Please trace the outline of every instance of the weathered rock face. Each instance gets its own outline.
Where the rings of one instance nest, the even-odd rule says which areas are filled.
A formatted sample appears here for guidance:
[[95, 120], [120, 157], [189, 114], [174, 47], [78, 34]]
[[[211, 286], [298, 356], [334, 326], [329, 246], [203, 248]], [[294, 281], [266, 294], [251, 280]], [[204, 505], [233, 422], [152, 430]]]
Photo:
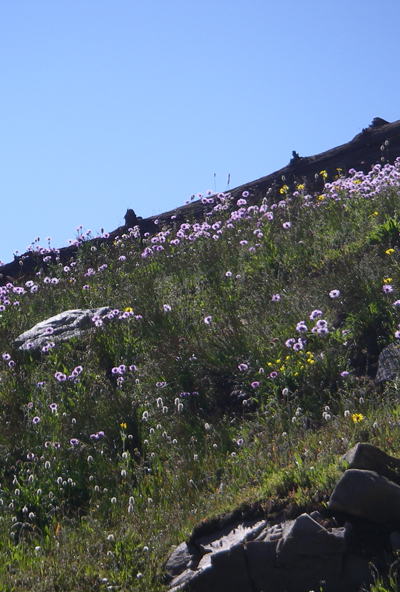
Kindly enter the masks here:
[[[385, 540], [384, 546], [396, 552], [400, 549], [400, 513], [400, 460], [390, 456], [374, 446], [367, 444], [358, 444], [343, 457], [349, 464], [349, 468], [336, 485], [324, 517], [318, 512], [303, 514], [295, 520], [286, 520], [273, 524], [267, 520], [235, 523], [208, 535], [183, 543], [173, 551], [166, 565], [166, 570], [171, 592], [307, 592], [320, 589], [323, 581], [323, 592], [358, 592], [363, 585], [368, 586], [373, 582], [368, 561], [375, 558], [356, 546], [356, 541], [360, 539], [360, 519], [364, 521], [361, 539], [365, 534], [365, 528], [370, 528], [375, 541], [374, 527], [380, 529]], [[336, 514], [342, 518], [343, 527], [337, 527], [334, 522]]]
[[[327, 582], [323, 589], [329, 592], [350, 592], [358, 590], [359, 585], [346, 567], [352, 563], [351, 557], [344, 561], [346, 548], [347, 528], [325, 528], [322, 523], [322, 518], [316, 513], [319, 521], [305, 513], [297, 518], [271, 527], [266, 521], [260, 521], [252, 525], [246, 524], [235, 525], [204, 540], [200, 539], [191, 544], [183, 543], [173, 552], [166, 566], [167, 573], [171, 582], [171, 592], [185, 591], [196, 592], [261, 592], [265, 590], [269, 592], [307, 592], [319, 588], [321, 580]], [[360, 559], [363, 582], [371, 581], [367, 561]]]
[[65, 311], [55, 316], [38, 323], [34, 327], [18, 336], [12, 344], [20, 351], [28, 351], [35, 353], [52, 343], [56, 344], [65, 341], [74, 337], [80, 337], [82, 334], [93, 326], [92, 318], [97, 314], [101, 319], [113, 312], [110, 307], [102, 307], [94, 309], [77, 309]]

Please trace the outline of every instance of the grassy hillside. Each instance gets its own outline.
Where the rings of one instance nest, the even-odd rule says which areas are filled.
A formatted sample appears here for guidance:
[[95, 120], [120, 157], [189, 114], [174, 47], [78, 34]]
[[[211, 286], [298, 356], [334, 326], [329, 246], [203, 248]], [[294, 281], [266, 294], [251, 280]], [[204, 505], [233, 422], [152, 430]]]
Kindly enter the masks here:
[[[326, 186], [321, 195], [309, 195], [301, 184], [293, 195], [282, 182], [279, 203], [267, 195], [245, 195], [235, 203], [225, 194], [203, 197], [214, 208], [205, 220], [191, 220], [140, 241], [136, 229], [97, 249], [83, 240], [76, 259], [67, 266], [57, 264], [57, 254], [49, 247], [44, 256], [51, 259], [51, 273], [40, 272], [30, 281], [10, 283], [0, 289], [0, 521], [0, 590], [49, 591], [164, 590], [163, 564], [171, 547], [186, 539], [196, 525], [239, 507], [302, 508], [325, 502], [343, 469], [339, 456], [358, 441], [368, 441], [397, 456], [400, 443], [398, 381], [377, 389], [373, 381], [380, 351], [400, 338], [400, 160], [393, 166], [376, 166], [369, 175], [353, 172]], [[96, 320], [84, 337], [53, 348], [51, 339], [39, 356], [15, 352], [12, 341], [36, 323], [68, 309], [111, 306], [115, 312], [106, 321]]]

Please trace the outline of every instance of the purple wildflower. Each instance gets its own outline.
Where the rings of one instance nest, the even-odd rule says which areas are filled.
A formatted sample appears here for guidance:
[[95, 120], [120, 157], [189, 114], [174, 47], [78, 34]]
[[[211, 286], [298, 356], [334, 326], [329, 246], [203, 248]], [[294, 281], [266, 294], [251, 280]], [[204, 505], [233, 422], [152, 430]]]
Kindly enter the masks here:
[[302, 350], [303, 348], [303, 343], [301, 341], [297, 341], [299, 342], [294, 343], [293, 348], [293, 350], [297, 352]]
[[164, 312], [170, 312], [172, 309], [170, 305], [168, 304], [164, 304], [163, 307]]
[[37, 416], [36, 416], [32, 419], [32, 423], [35, 425], [36, 425], [40, 422], [40, 418]]
[[258, 388], [260, 384], [258, 381], [255, 381], [251, 383], [251, 387], [254, 388]]
[[329, 293], [330, 298], [336, 298], [340, 296], [340, 291], [336, 289], [332, 290]]
[[238, 367], [239, 371], [243, 372], [248, 370], [248, 365], [244, 363], [242, 363], [238, 365]]
[[212, 316], [209, 315], [204, 318], [204, 323], [208, 325], [210, 325], [212, 322]]
[[66, 380], [66, 375], [58, 371], [54, 374], [54, 375], [56, 379], [58, 382], [62, 382]]
[[382, 286], [382, 291], [385, 293], [389, 293], [393, 292], [393, 288], [390, 284], [386, 284]]
[[77, 446], [79, 444], [79, 440], [75, 438], [72, 438], [70, 441], [70, 445], [75, 446]]
[[269, 376], [271, 377], [269, 378], [275, 379], [278, 375], [279, 374], [275, 371], [274, 371], [272, 372], [271, 372]]
[[291, 223], [290, 222], [286, 222], [282, 224], [283, 228], [285, 229], [289, 229], [291, 227]]
[[309, 317], [311, 319], [309, 320], [314, 320], [320, 318], [323, 314], [324, 313], [320, 310], [316, 309], [312, 311]]
[[281, 297], [280, 294], [273, 294], [271, 300], [275, 302], [276, 302], [280, 301]]

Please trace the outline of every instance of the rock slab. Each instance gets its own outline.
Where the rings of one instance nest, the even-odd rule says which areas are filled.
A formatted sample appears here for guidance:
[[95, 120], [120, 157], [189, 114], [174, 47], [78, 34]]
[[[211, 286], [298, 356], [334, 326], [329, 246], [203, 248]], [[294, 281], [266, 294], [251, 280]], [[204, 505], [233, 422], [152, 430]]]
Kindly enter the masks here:
[[37, 324], [32, 328], [18, 336], [12, 344], [20, 351], [25, 352], [29, 351], [33, 353], [37, 352], [47, 345], [52, 342], [56, 344], [75, 337], [80, 337], [84, 332], [93, 326], [92, 319], [97, 314], [101, 319], [112, 312], [111, 307], [102, 307], [93, 309], [78, 309], [68, 310], [45, 320]]

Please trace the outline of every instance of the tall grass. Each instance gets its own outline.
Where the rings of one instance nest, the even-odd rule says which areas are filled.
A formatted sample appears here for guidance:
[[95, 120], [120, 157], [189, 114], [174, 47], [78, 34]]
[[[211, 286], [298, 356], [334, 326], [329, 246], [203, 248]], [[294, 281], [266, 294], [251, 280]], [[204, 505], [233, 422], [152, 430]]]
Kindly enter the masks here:
[[[292, 195], [284, 185], [278, 203], [268, 195], [244, 195], [235, 204], [228, 193], [203, 197], [213, 209], [203, 220], [190, 220], [178, 226], [155, 227], [155, 234], [140, 240], [136, 229], [97, 247], [78, 236], [80, 245], [76, 259], [66, 266], [59, 263], [57, 251], [49, 246], [41, 250], [51, 271], [0, 287], [0, 462], [2, 471], [0, 501], [0, 590], [77, 591], [82, 590], [164, 590], [163, 565], [170, 548], [189, 536], [194, 526], [242, 506], [307, 508], [326, 501], [343, 468], [339, 456], [358, 441], [369, 441], [396, 455], [400, 441], [398, 387], [396, 379], [380, 390], [372, 383], [381, 349], [400, 338], [398, 308], [400, 296], [399, 246], [400, 160], [392, 166], [376, 166], [369, 175], [353, 172], [326, 186], [321, 195], [310, 195], [301, 184]], [[16, 352], [12, 340], [36, 323], [68, 309], [110, 306], [114, 312], [93, 325], [81, 338], [53, 347], [52, 340], [39, 354]]]

